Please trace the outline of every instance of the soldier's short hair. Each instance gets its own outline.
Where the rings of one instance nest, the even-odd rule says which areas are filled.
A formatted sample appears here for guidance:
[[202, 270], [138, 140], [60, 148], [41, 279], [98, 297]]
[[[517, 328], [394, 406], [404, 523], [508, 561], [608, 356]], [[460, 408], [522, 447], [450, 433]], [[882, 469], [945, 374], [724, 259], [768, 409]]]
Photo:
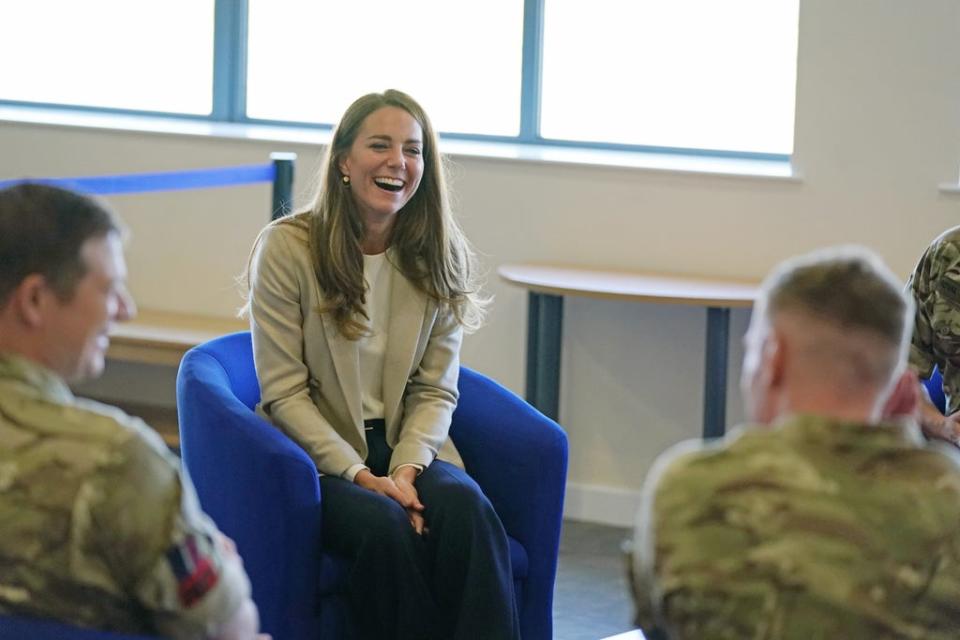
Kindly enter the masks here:
[[850, 245], [819, 250], [784, 262], [769, 275], [762, 288], [762, 301], [767, 317], [772, 320], [782, 312], [800, 312], [816, 320], [844, 331], [867, 334], [890, 346], [894, 354], [887, 375], [905, 358], [913, 317], [913, 302], [903, 291], [903, 286], [875, 253], [863, 247]]
[[114, 213], [104, 204], [91, 198], [66, 189], [38, 183], [25, 182], [0, 190], [0, 306], [5, 305], [12, 293], [26, 277], [32, 274], [42, 274], [62, 300], [70, 299], [80, 278], [85, 274], [86, 268], [80, 252], [84, 244], [90, 238], [106, 236], [110, 232], [122, 233], [122, 227]]

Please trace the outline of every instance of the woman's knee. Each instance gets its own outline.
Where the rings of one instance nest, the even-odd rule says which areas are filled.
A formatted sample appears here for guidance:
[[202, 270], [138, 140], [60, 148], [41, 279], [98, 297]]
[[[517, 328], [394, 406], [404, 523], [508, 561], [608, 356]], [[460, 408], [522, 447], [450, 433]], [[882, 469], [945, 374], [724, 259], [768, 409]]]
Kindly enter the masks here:
[[392, 547], [401, 544], [407, 544], [414, 532], [407, 510], [394, 501], [389, 499], [378, 505], [376, 509], [371, 512], [365, 520], [364, 537], [379, 544]]
[[428, 496], [424, 496], [422, 500], [429, 511], [441, 512], [462, 519], [489, 518], [496, 515], [491, 503], [475, 483], [471, 481], [464, 482], [455, 477], [448, 477], [443, 481], [435, 483], [431, 488]]

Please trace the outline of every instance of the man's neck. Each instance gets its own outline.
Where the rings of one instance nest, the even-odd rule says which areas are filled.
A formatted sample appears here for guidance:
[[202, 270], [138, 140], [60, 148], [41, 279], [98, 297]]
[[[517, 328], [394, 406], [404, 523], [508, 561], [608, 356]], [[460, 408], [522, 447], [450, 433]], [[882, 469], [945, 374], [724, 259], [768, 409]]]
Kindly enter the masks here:
[[39, 340], [32, 337], [0, 325], [0, 355], [15, 357], [32, 363], [45, 369], [52, 370], [51, 366], [46, 362], [45, 353]]
[[795, 394], [787, 397], [777, 414], [776, 423], [796, 415], [814, 415], [839, 421], [869, 424], [876, 422], [880, 419], [876, 396], [857, 396], [839, 397], [834, 393], [815, 393]]

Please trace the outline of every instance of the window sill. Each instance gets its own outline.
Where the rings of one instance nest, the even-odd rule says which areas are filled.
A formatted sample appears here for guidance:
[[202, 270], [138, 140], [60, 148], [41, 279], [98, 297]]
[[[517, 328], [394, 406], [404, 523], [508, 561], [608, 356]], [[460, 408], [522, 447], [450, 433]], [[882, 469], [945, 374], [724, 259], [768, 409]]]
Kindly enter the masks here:
[[939, 188], [940, 192], [945, 194], [960, 195], [960, 183], [955, 182], [953, 183], [940, 183]]
[[[683, 173], [799, 181], [799, 176], [789, 161], [724, 158], [695, 155], [611, 150], [501, 142], [490, 142], [442, 139], [441, 151], [455, 158], [474, 158], [572, 166], [620, 168]], [[190, 136], [302, 145], [328, 145], [333, 134], [328, 130], [252, 123], [227, 123], [202, 120], [14, 106], [0, 106], [0, 122], [38, 125], [54, 127], [92, 129], [163, 135]]]

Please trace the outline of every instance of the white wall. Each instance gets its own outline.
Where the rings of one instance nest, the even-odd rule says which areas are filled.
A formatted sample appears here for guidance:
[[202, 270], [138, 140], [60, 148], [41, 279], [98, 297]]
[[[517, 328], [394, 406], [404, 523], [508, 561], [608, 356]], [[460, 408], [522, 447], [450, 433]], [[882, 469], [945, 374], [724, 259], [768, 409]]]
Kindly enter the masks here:
[[[877, 249], [904, 278], [928, 241], [943, 229], [960, 223], [960, 196], [939, 191], [938, 184], [957, 181], [960, 170], [960, 4], [954, 0], [802, 0], [801, 11], [795, 162], [800, 178], [797, 182], [610, 168], [591, 168], [465, 157], [453, 158], [456, 201], [466, 231], [483, 255], [496, 301], [487, 327], [464, 343], [464, 361], [522, 393], [526, 294], [496, 281], [495, 268], [505, 262], [541, 262], [757, 279], [781, 258], [824, 245], [855, 241]], [[705, 313], [703, 309], [567, 299], [565, 315], [561, 421], [571, 440], [569, 514], [606, 521], [629, 522], [633, 498], [653, 457], [668, 444], [700, 433]], [[268, 187], [245, 188], [113, 198], [134, 232], [129, 248], [132, 287], [142, 306], [229, 316], [238, 303], [231, 280], [242, 269], [252, 239], [267, 217]], [[261, 162], [275, 149], [298, 152], [298, 189], [305, 189], [322, 151], [313, 146], [0, 123], [0, 176], [71, 175], [162, 170]], [[732, 322], [731, 387], [739, 373], [739, 340], [749, 315], [737, 310]], [[147, 389], [138, 391], [125, 370], [127, 393], [149, 393], [165, 385], [154, 371], [144, 373]], [[729, 418], [734, 423], [743, 416], [736, 390], [731, 388]]]

